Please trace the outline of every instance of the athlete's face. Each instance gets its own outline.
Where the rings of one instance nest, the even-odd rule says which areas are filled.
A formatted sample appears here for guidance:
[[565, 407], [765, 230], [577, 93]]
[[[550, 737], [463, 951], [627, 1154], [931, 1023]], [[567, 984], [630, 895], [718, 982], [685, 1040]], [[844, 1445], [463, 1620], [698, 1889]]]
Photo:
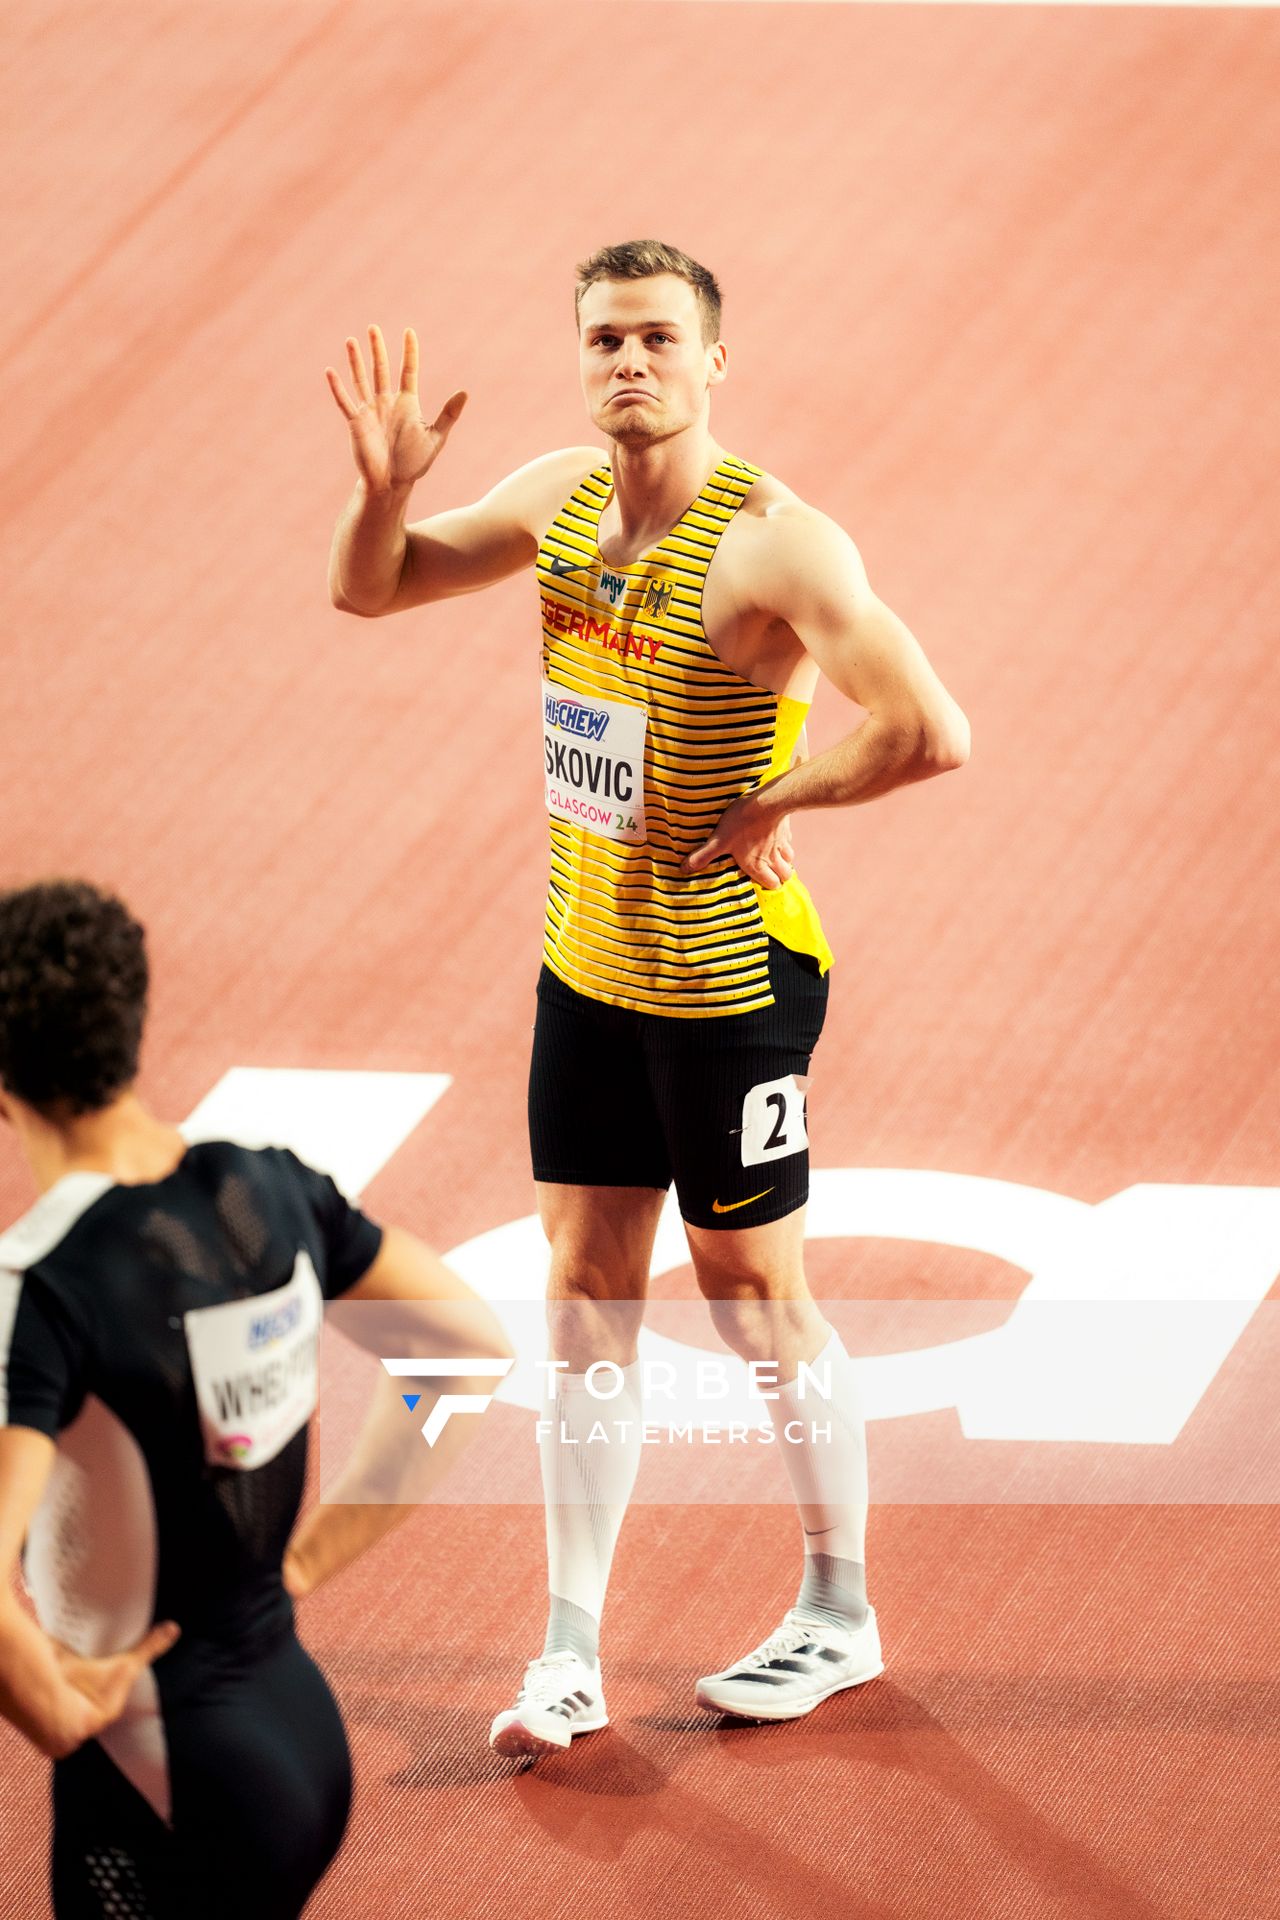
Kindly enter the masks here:
[[596, 282], [583, 293], [579, 313], [580, 363], [584, 395], [595, 426], [619, 444], [640, 447], [672, 437], [706, 416], [711, 388], [724, 378], [727, 354], [722, 342], [707, 347], [702, 338], [700, 308], [695, 290], [678, 276], [664, 274], [646, 279]]

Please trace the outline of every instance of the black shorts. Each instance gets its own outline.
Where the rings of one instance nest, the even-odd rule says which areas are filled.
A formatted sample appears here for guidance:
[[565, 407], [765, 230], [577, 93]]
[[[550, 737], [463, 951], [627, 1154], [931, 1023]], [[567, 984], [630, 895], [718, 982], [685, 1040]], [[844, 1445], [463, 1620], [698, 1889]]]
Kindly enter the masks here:
[[810, 1183], [805, 1081], [825, 1016], [829, 985], [816, 960], [769, 940], [769, 963], [774, 1005], [747, 1013], [691, 1019], [668, 1018], [616, 1008], [573, 991], [544, 965], [540, 976], [529, 1089], [529, 1125], [535, 1181], [590, 1186], [676, 1187], [683, 1219], [703, 1229], [737, 1229], [778, 1220], [806, 1203]]
[[342, 1841], [351, 1798], [350, 1764], [343, 1724], [327, 1684], [291, 1631], [258, 1660], [227, 1657], [222, 1675], [193, 1701], [165, 1713], [165, 1736], [172, 1795], [172, 1825], [166, 1825], [95, 1739], [53, 1767], [52, 1893], [57, 1920], [296, 1920]]

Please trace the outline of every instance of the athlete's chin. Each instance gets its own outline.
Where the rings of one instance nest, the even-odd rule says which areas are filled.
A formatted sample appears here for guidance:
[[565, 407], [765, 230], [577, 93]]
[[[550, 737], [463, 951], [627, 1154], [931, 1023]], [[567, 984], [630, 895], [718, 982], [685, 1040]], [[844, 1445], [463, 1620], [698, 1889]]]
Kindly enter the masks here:
[[652, 409], [639, 406], [611, 409], [599, 423], [615, 443], [632, 450], [637, 450], [652, 446], [672, 438], [679, 429], [667, 417], [655, 416]]

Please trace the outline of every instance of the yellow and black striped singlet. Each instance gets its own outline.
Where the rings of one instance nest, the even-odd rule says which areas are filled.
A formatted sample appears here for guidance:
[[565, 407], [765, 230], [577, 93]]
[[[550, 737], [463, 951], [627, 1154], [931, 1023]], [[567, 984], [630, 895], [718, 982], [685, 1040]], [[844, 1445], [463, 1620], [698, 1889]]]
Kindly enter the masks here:
[[602, 465], [582, 481], [549, 528], [537, 558], [542, 624], [542, 712], [551, 863], [544, 946], [546, 964], [566, 985], [589, 997], [635, 1011], [673, 1017], [729, 1015], [771, 1005], [767, 943], [770, 936], [828, 966], [832, 957], [809, 894], [795, 875], [779, 890], [760, 889], [729, 860], [691, 877], [680, 874], [681, 862], [709, 836], [731, 800], [789, 767], [808, 705], [757, 687], [728, 668], [708, 645], [702, 621], [703, 583], [720, 539], [761, 470], [726, 455], [676, 526], [659, 545], [628, 566], [606, 567], [598, 548], [598, 521], [613, 492], [610, 468]]

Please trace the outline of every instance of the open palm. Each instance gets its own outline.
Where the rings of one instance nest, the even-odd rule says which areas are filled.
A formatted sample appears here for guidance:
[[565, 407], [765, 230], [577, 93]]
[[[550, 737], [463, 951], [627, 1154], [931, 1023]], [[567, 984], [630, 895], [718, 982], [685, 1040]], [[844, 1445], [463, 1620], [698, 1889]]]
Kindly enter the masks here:
[[466, 392], [453, 393], [431, 424], [424, 420], [418, 394], [418, 343], [413, 329], [405, 329], [399, 388], [392, 387], [385, 343], [379, 326], [368, 328], [372, 380], [367, 369], [360, 344], [353, 336], [347, 339], [346, 348], [355, 398], [332, 366], [324, 369], [330, 389], [348, 424], [356, 467], [372, 493], [411, 487], [433, 464], [466, 403]]

